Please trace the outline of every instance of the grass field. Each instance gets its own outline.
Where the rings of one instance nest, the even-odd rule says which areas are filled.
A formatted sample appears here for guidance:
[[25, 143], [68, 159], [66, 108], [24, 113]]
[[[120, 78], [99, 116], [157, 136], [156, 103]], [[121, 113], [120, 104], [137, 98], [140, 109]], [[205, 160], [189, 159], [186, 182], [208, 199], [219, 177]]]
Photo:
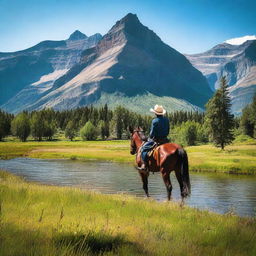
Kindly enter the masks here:
[[[72, 141], [74, 142], [61, 140], [61, 141], [45, 142], [47, 141], [39, 142], [31, 141], [23, 143], [23, 142], [14, 141], [0, 142], [0, 159], [7, 159], [17, 157], [27, 157], [47, 159], [99, 160], [102, 161], [134, 162], [134, 156], [130, 155], [129, 150], [129, 141]], [[195, 171], [220, 172], [224, 172], [240, 174], [256, 174], [256, 140], [252, 140], [248, 142], [236, 143], [226, 147], [224, 151], [211, 145], [194, 146], [186, 148], [189, 158], [190, 170]]]
[[39, 256], [90, 255], [175, 255], [256, 255], [256, 218], [240, 218], [231, 214], [221, 215], [191, 208], [174, 203], [158, 203], [153, 201], [134, 198], [130, 196], [120, 195], [104, 195], [72, 188], [67, 188], [39, 185], [27, 182], [4, 171], [0, 171], [0, 256], [33, 255]]

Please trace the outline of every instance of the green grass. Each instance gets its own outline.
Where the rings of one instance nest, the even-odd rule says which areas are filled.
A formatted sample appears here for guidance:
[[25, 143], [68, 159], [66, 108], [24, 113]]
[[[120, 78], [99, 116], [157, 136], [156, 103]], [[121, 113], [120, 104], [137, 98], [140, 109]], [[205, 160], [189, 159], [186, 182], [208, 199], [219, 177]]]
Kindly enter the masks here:
[[[61, 159], [84, 160], [112, 161], [121, 162], [134, 162], [134, 156], [130, 155], [129, 151], [130, 141], [120, 141], [116, 140], [110, 141], [56, 141], [49, 142], [45, 141], [40, 142], [30, 141], [26, 142], [12, 141], [8, 140], [7, 142], [0, 142], [0, 159], [8, 159], [16, 157], [27, 157], [47, 159]], [[204, 172], [223, 172], [241, 174], [256, 174], [256, 141], [252, 139], [245, 142], [237, 142], [232, 145], [226, 147], [224, 151], [211, 145], [206, 145], [186, 147], [189, 158], [190, 170]]]
[[1, 200], [0, 221], [0, 255], [6, 256], [47, 255], [121, 255], [165, 255], [252, 255], [256, 255], [256, 218], [241, 218], [231, 214], [222, 215], [190, 208], [186, 206], [181, 206], [177, 203], [159, 203], [149, 200], [138, 199], [130, 196], [118, 195], [104, 195], [73, 188], [68, 188], [40, 185], [25, 182], [22, 179], [0, 170], [0, 196]]

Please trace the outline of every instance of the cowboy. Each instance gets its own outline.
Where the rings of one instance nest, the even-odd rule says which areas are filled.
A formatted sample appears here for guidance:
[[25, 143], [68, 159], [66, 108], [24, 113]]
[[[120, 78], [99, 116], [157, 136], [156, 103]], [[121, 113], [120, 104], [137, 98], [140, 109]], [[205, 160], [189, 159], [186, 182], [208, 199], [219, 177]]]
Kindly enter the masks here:
[[150, 133], [148, 141], [142, 146], [141, 151], [141, 161], [142, 163], [140, 168], [139, 166], [139, 170], [145, 170], [147, 169], [148, 157], [148, 152], [152, 149], [155, 144], [160, 144], [167, 143], [168, 141], [167, 137], [169, 133], [169, 121], [167, 117], [164, 117], [166, 110], [160, 105], [155, 105], [154, 109], [150, 109], [151, 112], [155, 113], [156, 117], [152, 121]]

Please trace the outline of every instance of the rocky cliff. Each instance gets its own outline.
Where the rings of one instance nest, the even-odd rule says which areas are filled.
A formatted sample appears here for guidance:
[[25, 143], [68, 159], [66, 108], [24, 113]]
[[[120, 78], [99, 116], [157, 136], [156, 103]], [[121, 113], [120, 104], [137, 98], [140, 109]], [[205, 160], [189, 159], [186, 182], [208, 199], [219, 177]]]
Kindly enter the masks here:
[[[239, 115], [244, 107], [252, 101], [253, 96], [256, 92], [256, 40], [247, 40], [247, 41], [234, 45], [226, 43], [220, 44], [205, 53], [190, 55], [186, 55], [193, 65], [203, 73], [207, 79], [211, 89], [214, 91], [219, 87], [219, 81], [221, 76], [226, 76], [229, 85], [230, 94], [232, 101], [232, 110], [234, 114]], [[230, 40], [226, 42], [233, 42]]]

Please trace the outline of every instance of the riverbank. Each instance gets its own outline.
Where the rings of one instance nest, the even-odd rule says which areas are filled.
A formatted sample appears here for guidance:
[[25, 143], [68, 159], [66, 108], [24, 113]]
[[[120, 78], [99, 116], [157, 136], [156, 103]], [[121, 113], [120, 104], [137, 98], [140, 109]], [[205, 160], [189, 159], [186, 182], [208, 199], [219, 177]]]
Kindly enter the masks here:
[[124, 195], [104, 195], [78, 189], [40, 185], [26, 182], [22, 179], [1, 170], [0, 175], [1, 192], [0, 223], [1, 230], [0, 235], [1, 246], [0, 255], [89, 255], [103, 253], [100, 255], [256, 255], [256, 238], [255, 234], [256, 226], [255, 218], [242, 218], [230, 214], [222, 215], [190, 208], [186, 206], [181, 207], [178, 203], [158, 203], [153, 201], [140, 199]]
[[[26, 157], [46, 159], [61, 159], [84, 160], [110, 161], [123, 162], [134, 162], [134, 156], [130, 155], [129, 150], [130, 142], [122, 140], [122, 141], [115, 140], [113, 141], [67, 141], [37, 142], [33, 141], [23, 142], [14, 141], [0, 142], [0, 159], [8, 159], [18, 157]], [[211, 172], [241, 174], [256, 174], [256, 140], [249, 141], [251, 142], [235, 143], [226, 147], [224, 151], [211, 145], [206, 145], [186, 147], [189, 157], [190, 171]]]

